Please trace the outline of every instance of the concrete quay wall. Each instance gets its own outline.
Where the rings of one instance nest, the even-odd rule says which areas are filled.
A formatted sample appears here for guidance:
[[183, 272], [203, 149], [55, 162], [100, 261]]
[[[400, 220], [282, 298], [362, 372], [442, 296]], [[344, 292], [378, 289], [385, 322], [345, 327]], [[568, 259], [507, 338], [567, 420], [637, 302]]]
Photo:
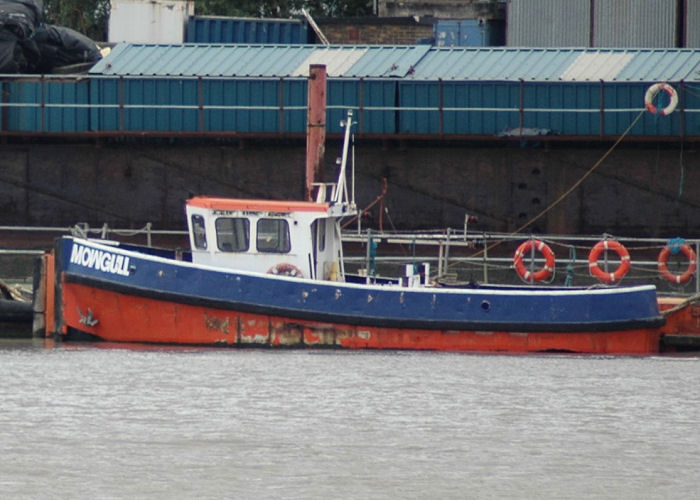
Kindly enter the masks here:
[[[78, 222], [122, 228], [138, 228], [150, 221], [155, 229], [184, 229], [184, 205], [186, 198], [202, 194], [251, 198], [260, 197], [299, 199], [302, 193], [305, 149], [303, 141], [270, 141], [220, 144], [114, 142], [99, 144], [5, 144], [0, 146], [0, 225], [27, 226], [71, 226]], [[356, 154], [358, 206], [365, 207], [379, 195], [383, 177], [389, 186], [385, 200], [384, 229], [413, 229], [462, 228], [466, 214], [478, 217], [478, 223], [469, 227], [487, 231], [512, 231], [534, 218], [589, 172], [605, 153], [609, 145], [551, 144], [529, 147], [480, 144], [371, 142], [361, 141]], [[694, 145], [644, 143], [620, 146], [567, 197], [528, 228], [525, 233], [601, 234], [605, 232], [618, 236], [693, 237], [700, 236], [700, 155]], [[338, 141], [328, 140], [326, 147], [326, 180], [332, 180]], [[365, 223], [377, 227], [379, 215], [376, 206]]]

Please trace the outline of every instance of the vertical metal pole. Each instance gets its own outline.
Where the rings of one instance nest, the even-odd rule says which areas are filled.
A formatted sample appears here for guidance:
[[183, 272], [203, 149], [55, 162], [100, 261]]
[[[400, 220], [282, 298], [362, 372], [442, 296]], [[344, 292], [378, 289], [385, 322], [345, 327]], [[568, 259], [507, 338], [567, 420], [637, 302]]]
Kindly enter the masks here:
[[483, 241], [484, 248], [483, 255], [483, 259], [484, 279], [484, 283], [488, 285], [488, 254], [487, 256], [488, 250], [488, 245], [486, 237], [486, 235], [484, 232]]
[[452, 228], [447, 227], [446, 241], [445, 248], [444, 261], [445, 273], [447, 273], [448, 266], [449, 252], [451, 230], [451, 229]]
[[279, 131], [281, 135], [285, 132], [285, 126], [284, 113], [285, 115], [284, 106], [284, 96], [285, 98], [284, 89], [284, 77], [280, 77], [278, 82], [279, 88], [278, 92], [280, 105], [279, 114]]
[[531, 240], [533, 244], [531, 245], [529, 269], [530, 273], [529, 278], [530, 285], [534, 283], [534, 275], [535, 253], [535, 241], [533, 236], [531, 234]]
[[605, 128], [605, 93], [604, 82], [601, 78], [600, 83], [600, 109], [599, 126], [600, 130], [599, 131], [599, 135], [601, 138], [604, 136]]
[[521, 140], [522, 138], [523, 129], [524, 123], [524, 82], [522, 78], [519, 81], [519, 101], [520, 99], [519, 106], [519, 133]]
[[199, 131], [202, 132], [204, 131], [204, 126], [205, 120], [204, 120], [203, 97], [203, 87], [202, 78], [200, 75], [197, 80], [198, 104], [198, 119]]
[[680, 136], [682, 141], [685, 137], [685, 89], [684, 80], [681, 80], [679, 84], [679, 91], [678, 93], [680, 97], [680, 111], [679, 115], [680, 123]]
[[372, 242], [371, 229], [368, 229], [367, 236], [366, 261], [365, 259], [365, 283], [368, 284], [370, 283], [370, 254], [371, 250], [370, 249]]
[[119, 91], [119, 130], [124, 131], [125, 114], [124, 105], [124, 90], [123, 85], [124, 79], [123, 75], [120, 75], [119, 80], [118, 93]]
[[695, 292], [696, 294], [700, 293], [700, 281], [698, 281], [698, 265], [700, 265], [700, 241], [696, 241], [695, 244]]
[[359, 81], [359, 98], [358, 121], [358, 128], [357, 130], [361, 135], [364, 131], [364, 112], [365, 114], [364, 105], [364, 79], [362, 76]]
[[441, 77], [438, 80], [439, 104], [439, 133], [441, 137], [444, 132], [444, 110], [443, 81]]
[[40, 130], [42, 133], [45, 132], [46, 115], [45, 98], [45, 77], [42, 73], [40, 80], [40, 89], [41, 95], [40, 99], [41, 111], [40, 125], [41, 129]]

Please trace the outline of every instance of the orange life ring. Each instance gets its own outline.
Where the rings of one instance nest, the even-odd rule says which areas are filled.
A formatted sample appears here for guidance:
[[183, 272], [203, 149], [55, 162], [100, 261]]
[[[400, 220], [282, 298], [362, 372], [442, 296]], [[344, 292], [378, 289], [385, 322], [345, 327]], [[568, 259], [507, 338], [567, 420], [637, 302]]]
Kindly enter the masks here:
[[[547, 279], [553, 274], [555, 267], [555, 255], [549, 246], [545, 243], [539, 240], [535, 240], [531, 239], [521, 244], [517, 249], [514, 256], [514, 267], [519, 276], [526, 281], [531, 282], [539, 282]], [[532, 272], [527, 269], [523, 261], [525, 255], [529, 255], [532, 251], [533, 247], [543, 255], [545, 259], [545, 263], [543, 267], [536, 272]]]
[[685, 271], [681, 274], [674, 274], [670, 272], [667, 265], [669, 258], [672, 253], [670, 246], [665, 246], [658, 255], [658, 266], [660, 275], [669, 282], [679, 284], [687, 283], [692, 278], [695, 273], [697, 265], [696, 259], [696, 255], [692, 248], [686, 244], [682, 244], [680, 247], [680, 251], [688, 259], [688, 265]]
[[[673, 87], [666, 83], [656, 83], [648, 88], [645, 95], [644, 101], [646, 109], [653, 114], [661, 113], [661, 116], [666, 116], [672, 113], [675, 109], [678, 103], [678, 97], [677, 93]], [[664, 91], [669, 97], [670, 101], [668, 105], [659, 111], [653, 102], [655, 98], [660, 91]]]
[[[626, 275], [630, 268], [630, 258], [629, 253], [625, 247], [619, 242], [612, 240], [604, 240], [597, 243], [592, 249], [588, 257], [590, 273], [601, 281], [608, 283], [614, 283], [620, 281]], [[620, 263], [617, 269], [613, 272], [605, 272], [599, 266], [597, 261], [601, 254], [608, 250], [614, 250], [620, 258]]]
[[286, 263], [278, 263], [270, 268], [268, 271], [268, 274], [280, 275], [298, 278], [302, 278], [303, 274], [301, 270], [297, 267], [292, 264]]

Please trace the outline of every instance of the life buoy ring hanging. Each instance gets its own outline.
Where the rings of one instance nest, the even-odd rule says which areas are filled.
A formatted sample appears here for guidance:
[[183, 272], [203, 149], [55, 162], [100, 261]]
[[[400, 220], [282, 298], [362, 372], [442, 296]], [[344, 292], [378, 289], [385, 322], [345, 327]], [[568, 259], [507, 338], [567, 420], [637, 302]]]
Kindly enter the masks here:
[[[672, 86], [666, 83], [656, 83], [648, 88], [645, 95], [644, 102], [646, 109], [653, 114], [659, 114], [662, 116], [670, 115], [675, 109], [678, 103], [678, 94]], [[669, 97], [669, 104], [664, 108], [660, 110], [657, 107], [654, 103], [654, 100], [660, 91], [664, 91]]]
[[692, 248], [687, 244], [682, 244], [678, 250], [686, 257], [688, 264], [685, 271], [681, 274], [674, 274], [669, 271], [668, 266], [668, 261], [671, 254], [676, 253], [672, 251], [671, 246], [667, 245], [660, 251], [658, 258], [658, 266], [660, 275], [666, 280], [672, 283], [679, 284], [687, 283], [695, 274], [697, 266], [696, 255]]
[[[522, 279], [528, 282], [539, 282], [548, 279], [553, 275], [555, 267], [555, 255], [549, 246], [545, 243], [539, 240], [530, 239], [521, 244], [517, 249], [514, 256], [514, 266], [517, 273]], [[527, 269], [524, 263], [524, 257], [531, 254], [533, 248], [541, 253], [545, 259], [545, 263], [543, 267], [537, 271], [533, 272]]]
[[[629, 253], [625, 247], [619, 242], [612, 240], [604, 240], [597, 243], [592, 249], [588, 257], [590, 273], [600, 281], [608, 283], [615, 283], [619, 281], [626, 275], [630, 268], [630, 258]], [[614, 272], [607, 272], [600, 268], [598, 264], [598, 260], [601, 254], [608, 250], [616, 251], [620, 259], [620, 263]]]
[[297, 267], [292, 264], [286, 263], [278, 263], [270, 268], [268, 271], [268, 274], [280, 275], [298, 278], [302, 278], [303, 274], [301, 270]]

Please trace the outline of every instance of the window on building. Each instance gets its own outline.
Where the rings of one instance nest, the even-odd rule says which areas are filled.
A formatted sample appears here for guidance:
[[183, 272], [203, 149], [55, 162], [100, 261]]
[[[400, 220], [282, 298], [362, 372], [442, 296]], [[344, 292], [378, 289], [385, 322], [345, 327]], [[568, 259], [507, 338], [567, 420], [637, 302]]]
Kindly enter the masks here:
[[194, 245], [196, 249], [203, 250], [207, 249], [207, 245], [206, 232], [204, 218], [202, 215], [193, 214], [191, 218], [191, 223], [193, 238]]
[[216, 223], [217, 244], [219, 250], [226, 252], [244, 252], [249, 249], [250, 231], [250, 223], [248, 219], [244, 218], [217, 218]]
[[257, 250], [261, 252], [280, 253], [288, 253], [291, 249], [289, 231], [289, 226], [287, 221], [283, 219], [260, 219], [257, 224]]

